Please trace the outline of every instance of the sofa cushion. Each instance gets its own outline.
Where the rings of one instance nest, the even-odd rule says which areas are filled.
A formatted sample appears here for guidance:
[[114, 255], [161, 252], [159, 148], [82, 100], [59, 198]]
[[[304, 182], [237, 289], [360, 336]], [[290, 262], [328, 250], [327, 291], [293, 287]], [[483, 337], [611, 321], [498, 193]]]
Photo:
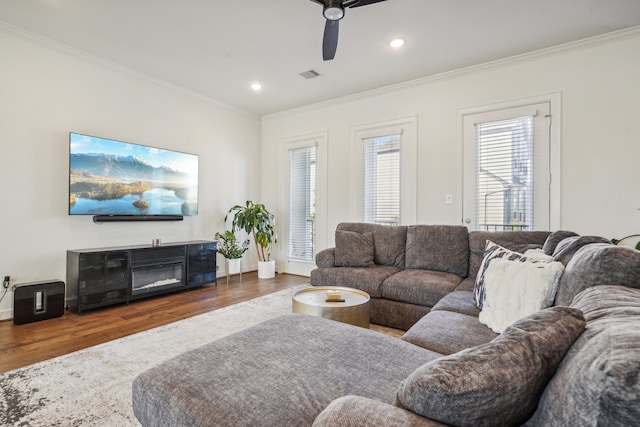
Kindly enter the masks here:
[[608, 239], [596, 236], [573, 236], [562, 240], [556, 247], [553, 253], [554, 260], [561, 262], [566, 266], [578, 250], [584, 246], [594, 243], [611, 243]]
[[475, 277], [467, 277], [456, 287], [455, 291], [468, 291], [472, 293], [473, 293], [474, 288], [475, 284]]
[[483, 258], [487, 239], [503, 247], [516, 252], [523, 253], [529, 249], [542, 248], [542, 247], [550, 233], [546, 231], [507, 231], [503, 232], [477, 231], [471, 231], [469, 234], [469, 246], [470, 250], [469, 267], [469, 277], [476, 277]]
[[469, 249], [468, 232], [467, 228], [462, 226], [434, 225], [415, 225], [407, 227], [405, 269], [424, 269], [451, 273], [462, 277], [466, 277], [468, 270]]
[[572, 306], [583, 311], [587, 324], [585, 331], [572, 346], [543, 394], [536, 416], [536, 426], [625, 426], [638, 425], [640, 418], [640, 290], [621, 286], [608, 286], [604, 285], [586, 289], [575, 297]]
[[338, 230], [343, 230], [361, 233], [369, 232], [373, 233], [374, 243], [374, 262], [379, 265], [394, 266], [400, 268], [404, 268], [405, 264], [405, 253], [407, 226], [394, 226], [365, 223], [341, 223], [335, 228]]
[[394, 266], [400, 268], [405, 268], [405, 262], [406, 232], [406, 226], [391, 226], [377, 225], [373, 232], [374, 238], [374, 243], [376, 247], [375, 256], [376, 264]]
[[410, 328], [430, 311], [431, 307], [413, 304], [381, 298], [370, 298], [370, 322], [376, 324], [386, 326], [404, 331]]
[[339, 230], [335, 230], [335, 265], [339, 267], [370, 267], [374, 265], [374, 246], [373, 235], [370, 231], [362, 234], [354, 232]]
[[459, 291], [457, 290], [450, 293], [441, 299], [437, 304], [433, 306], [432, 311], [439, 310], [451, 311], [471, 316], [478, 317], [480, 310], [477, 306], [473, 297], [473, 291]]
[[388, 299], [431, 307], [437, 303], [442, 297], [453, 291], [462, 280], [462, 278], [454, 274], [444, 272], [436, 271], [412, 269], [405, 269], [390, 277], [385, 280], [382, 287], [382, 297]]
[[382, 287], [385, 280], [402, 270], [397, 267], [376, 265], [372, 267], [345, 267], [319, 268], [312, 270], [310, 277], [310, 282], [312, 286], [337, 286], [355, 288], [363, 291], [367, 293], [373, 298], [382, 298]]
[[487, 327], [479, 322], [477, 317], [455, 312], [443, 310], [433, 310], [414, 324], [402, 337], [403, 340], [438, 353], [449, 355], [479, 345], [487, 343], [492, 340], [498, 335]]
[[586, 288], [598, 285], [622, 285], [635, 288], [640, 288], [640, 252], [632, 248], [608, 244], [597, 243], [587, 245], [578, 250], [566, 267], [560, 283], [556, 300], [557, 305], [569, 305], [575, 296]]
[[528, 420], [536, 409], [540, 395], [567, 350], [584, 329], [585, 322], [580, 310], [566, 307], [553, 307], [536, 313], [507, 328], [504, 333], [489, 343], [434, 360], [418, 368], [401, 383], [396, 396], [396, 402], [399, 406], [440, 422], [460, 426], [493, 425], [498, 419], [502, 425], [518, 425]]
[[569, 231], [562, 230], [558, 230], [551, 233], [547, 238], [542, 247], [543, 251], [548, 255], [552, 255], [558, 243], [568, 237], [577, 236], [577, 234], [573, 232]]
[[479, 314], [479, 321], [490, 328], [495, 332], [500, 333], [514, 322], [532, 314], [553, 304], [564, 267], [560, 262], [529, 262], [511, 261], [504, 259], [494, 259], [484, 273], [484, 301], [482, 310]]

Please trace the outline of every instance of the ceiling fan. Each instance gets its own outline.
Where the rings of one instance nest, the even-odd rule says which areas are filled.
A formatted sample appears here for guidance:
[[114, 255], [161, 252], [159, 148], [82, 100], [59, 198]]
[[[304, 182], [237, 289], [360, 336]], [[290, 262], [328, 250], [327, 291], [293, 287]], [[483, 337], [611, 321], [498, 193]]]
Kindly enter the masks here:
[[325, 61], [334, 59], [337, 47], [339, 28], [339, 21], [345, 16], [345, 8], [351, 8], [364, 6], [387, 0], [310, 0], [323, 6], [323, 15], [326, 20], [324, 32], [322, 52], [323, 50], [323, 58]]

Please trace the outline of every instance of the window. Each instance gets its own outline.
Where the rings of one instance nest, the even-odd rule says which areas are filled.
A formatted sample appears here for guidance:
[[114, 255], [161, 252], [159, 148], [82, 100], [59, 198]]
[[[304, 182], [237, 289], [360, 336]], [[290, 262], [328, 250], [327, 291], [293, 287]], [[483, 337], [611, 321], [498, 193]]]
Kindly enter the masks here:
[[329, 247], [328, 237], [333, 235], [333, 230], [328, 231], [327, 220], [328, 148], [328, 135], [325, 131], [312, 134], [298, 136], [282, 141], [281, 150], [278, 156], [279, 205], [278, 216], [281, 226], [279, 237], [280, 244], [276, 245], [279, 272], [308, 276], [315, 267], [315, 256], [318, 249]]
[[354, 220], [377, 224], [396, 225], [415, 222], [416, 199], [415, 188], [417, 165], [416, 146], [416, 118], [408, 118], [374, 125], [355, 128], [352, 155], [352, 166], [351, 209]]
[[533, 221], [533, 192], [532, 171], [533, 149], [533, 116], [525, 116], [511, 119], [480, 123], [476, 124], [476, 139], [477, 155], [476, 222], [480, 230], [517, 230], [532, 229]]
[[463, 221], [472, 229], [498, 231], [536, 230], [547, 230], [551, 228], [552, 194], [551, 180], [553, 165], [558, 161], [552, 162], [552, 145], [551, 102], [541, 102], [528, 105], [462, 114], [463, 138]]
[[393, 134], [391, 135], [367, 138], [363, 139], [364, 177], [364, 222], [394, 225], [400, 224], [401, 211], [400, 200], [401, 134]]
[[288, 259], [307, 261], [313, 261], [315, 255], [316, 193], [316, 145], [308, 146], [289, 149], [289, 212], [288, 235]]

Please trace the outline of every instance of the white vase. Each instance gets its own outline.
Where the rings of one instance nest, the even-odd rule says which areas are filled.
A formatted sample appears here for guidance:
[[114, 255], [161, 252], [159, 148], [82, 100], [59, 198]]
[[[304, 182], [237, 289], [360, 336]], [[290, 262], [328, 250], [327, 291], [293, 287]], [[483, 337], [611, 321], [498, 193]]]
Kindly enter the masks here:
[[258, 261], [258, 278], [262, 279], [275, 278], [275, 260], [268, 261]]
[[226, 262], [227, 274], [231, 275], [240, 273], [241, 271], [241, 258], [236, 258], [238, 259], [226, 259]]

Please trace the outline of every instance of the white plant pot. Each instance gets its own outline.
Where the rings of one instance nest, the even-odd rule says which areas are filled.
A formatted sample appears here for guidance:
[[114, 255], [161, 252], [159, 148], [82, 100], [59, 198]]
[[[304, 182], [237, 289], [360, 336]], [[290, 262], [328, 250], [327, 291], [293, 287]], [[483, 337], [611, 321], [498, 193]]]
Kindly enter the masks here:
[[262, 279], [275, 278], [275, 259], [270, 261], [258, 261], [258, 278]]
[[226, 264], [227, 274], [231, 275], [235, 274], [239, 274], [241, 271], [241, 258], [237, 258], [239, 259], [226, 259]]

